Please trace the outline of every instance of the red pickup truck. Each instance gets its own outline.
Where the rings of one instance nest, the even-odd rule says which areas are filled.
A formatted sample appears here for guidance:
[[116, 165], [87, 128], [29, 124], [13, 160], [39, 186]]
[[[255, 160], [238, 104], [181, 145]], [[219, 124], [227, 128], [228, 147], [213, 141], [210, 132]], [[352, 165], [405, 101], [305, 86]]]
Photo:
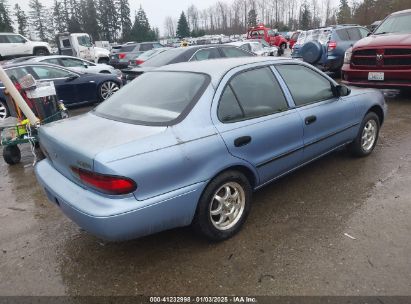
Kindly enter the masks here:
[[349, 85], [379, 88], [385, 88], [406, 89], [407, 91], [411, 89], [411, 9], [391, 14], [380, 24], [370, 36], [358, 41], [352, 48], [346, 51], [342, 71], [342, 82]]
[[263, 25], [258, 25], [260, 26], [252, 27], [250, 28], [247, 33], [247, 39], [263, 39], [272, 46], [275, 46], [279, 48], [278, 55], [282, 55], [287, 47], [287, 40], [282, 36], [273, 30], [268, 28]]

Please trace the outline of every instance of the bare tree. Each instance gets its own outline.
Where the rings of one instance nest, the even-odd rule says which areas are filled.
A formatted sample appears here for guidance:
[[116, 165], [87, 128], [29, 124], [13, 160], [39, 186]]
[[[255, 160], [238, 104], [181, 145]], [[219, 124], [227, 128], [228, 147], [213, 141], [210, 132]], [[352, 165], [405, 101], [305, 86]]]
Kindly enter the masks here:
[[171, 37], [175, 37], [176, 32], [175, 31], [176, 27], [175, 26], [175, 22], [171, 16], [167, 16], [165, 20], [165, 25], [164, 23], [166, 34], [166, 36]]

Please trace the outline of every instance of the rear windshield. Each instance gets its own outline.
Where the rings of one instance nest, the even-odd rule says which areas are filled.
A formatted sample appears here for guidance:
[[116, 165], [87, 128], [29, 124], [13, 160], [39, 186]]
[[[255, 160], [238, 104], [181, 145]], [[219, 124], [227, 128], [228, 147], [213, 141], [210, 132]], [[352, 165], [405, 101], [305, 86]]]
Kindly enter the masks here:
[[177, 48], [175, 49], [171, 49], [149, 59], [140, 66], [149, 67], [159, 67], [173, 63], [175, 59], [188, 50], [185, 48]]
[[411, 12], [406, 14], [392, 15], [382, 22], [380, 26], [375, 30], [374, 34], [395, 33], [410, 33], [411, 31]]
[[[186, 116], [205, 89], [209, 82], [209, 76], [204, 74], [185, 72], [149, 72], [143, 74], [94, 109], [96, 115], [119, 121], [138, 124], [151, 125], [173, 125]], [[162, 90], [157, 90], [160, 84]]]

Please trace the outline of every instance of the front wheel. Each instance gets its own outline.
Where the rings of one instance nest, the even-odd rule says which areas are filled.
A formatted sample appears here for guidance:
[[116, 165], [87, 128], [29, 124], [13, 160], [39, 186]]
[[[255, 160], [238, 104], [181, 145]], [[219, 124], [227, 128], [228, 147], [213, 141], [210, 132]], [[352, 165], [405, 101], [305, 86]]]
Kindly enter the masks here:
[[229, 238], [236, 234], [241, 228], [245, 221], [250, 211], [251, 205], [252, 189], [249, 181], [242, 173], [235, 171], [227, 171], [214, 178], [206, 188], [201, 197], [198, 204], [195, 217], [193, 223], [194, 228], [201, 234], [212, 241], [221, 241]]
[[354, 155], [360, 157], [368, 156], [374, 149], [377, 143], [380, 127], [380, 123], [379, 118], [377, 114], [373, 112], [369, 112], [362, 121], [359, 132], [356, 138], [349, 146], [349, 148]]
[[10, 165], [14, 165], [19, 163], [21, 160], [21, 153], [19, 148], [17, 145], [14, 145], [10, 146], [5, 146], [3, 149], [3, 157], [6, 163]]
[[106, 81], [102, 83], [99, 88], [99, 97], [100, 101], [104, 101], [105, 100], [118, 91], [120, 88], [119, 84], [113, 81]]
[[280, 56], [284, 54], [285, 53], [286, 45], [285, 43], [281, 43], [279, 48], [278, 53]]
[[6, 118], [10, 115], [5, 101], [1, 100], [0, 101], [0, 121], [5, 119]]

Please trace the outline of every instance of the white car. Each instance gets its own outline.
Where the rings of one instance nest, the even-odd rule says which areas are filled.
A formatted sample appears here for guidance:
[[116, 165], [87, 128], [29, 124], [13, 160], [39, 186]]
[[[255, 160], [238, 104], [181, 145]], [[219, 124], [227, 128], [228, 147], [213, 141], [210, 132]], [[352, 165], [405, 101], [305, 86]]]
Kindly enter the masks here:
[[51, 49], [49, 43], [43, 42], [31, 41], [19, 34], [11, 33], [0, 33], [0, 60], [4, 60], [17, 57], [34, 55], [35, 56], [42, 56], [47, 55], [51, 53]]
[[48, 63], [63, 66], [67, 68], [71, 69], [75, 71], [91, 73], [102, 73], [113, 74], [117, 76], [121, 76], [121, 71], [107, 64], [94, 63], [90, 61], [76, 57], [60, 55], [52, 55], [48, 56], [32, 57], [20, 58], [13, 61], [15, 63], [24, 61], [37, 62]]

